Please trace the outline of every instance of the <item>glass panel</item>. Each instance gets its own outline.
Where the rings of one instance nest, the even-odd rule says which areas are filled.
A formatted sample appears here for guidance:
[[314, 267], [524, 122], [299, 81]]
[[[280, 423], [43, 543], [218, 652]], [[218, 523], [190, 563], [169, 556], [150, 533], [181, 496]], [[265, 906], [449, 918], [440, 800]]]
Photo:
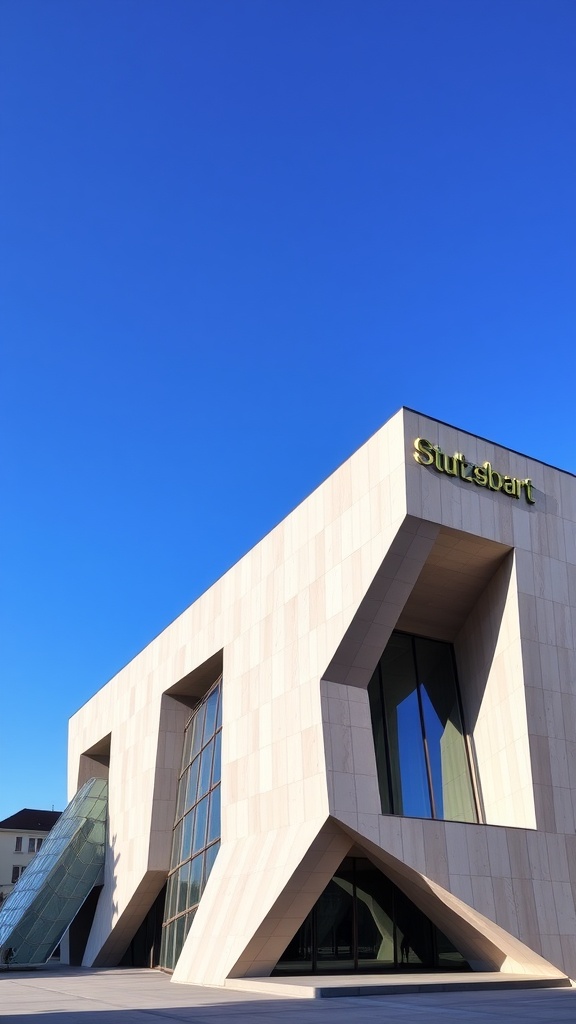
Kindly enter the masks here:
[[368, 692], [373, 732], [378, 779], [381, 802], [381, 809], [383, 814], [393, 813], [393, 808], [391, 802], [391, 787], [388, 770], [384, 709], [382, 701], [381, 682], [381, 670], [378, 666], [368, 686]]
[[184, 941], [185, 931], [186, 917], [184, 916], [178, 918], [172, 927], [175, 925], [174, 954], [174, 964], [176, 963], [180, 955]]
[[467, 969], [468, 966], [462, 955], [458, 952], [449, 939], [437, 928], [434, 928], [435, 934], [437, 961], [437, 967], [444, 970], [457, 969]]
[[395, 887], [396, 950], [396, 958], [400, 964], [416, 966], [434, 967], [434, 957], [432, 933], [432, 924], [423, 914], [399, 889]]
[[366, 860], [356, 859], [356, 872], [357, 926], [358, 932], [357, 945], [358, 966], [360, 970], [394, 967], [394, 922], [393, 895], [394, 887], [391, 881]]
[[204, 798], [197, 806], [196, 811], [196, 819], [193, 843], [193, 852], [201, 850], [205, 845], [206, 825], [208, 806], [208, 798]]
[[[396, 748], [391, 744], [391, 760], [399, 776], [396, 784], [401, 794], [397, 812], [407, 816], [431, 817], [430, 793], [422, 737], [420, 713], [417, 691], [412, 689], [395, 708]], [[390, 716], [387, 721], [390, 727]]]
[[205, 705], [203, 704], [199, 708], [194, 721], [194, 731], [191, 755], [193, 759], [202, 747], [202, 739], [205, 711]]
[[173, 969], [174, 965], [173, 952], [173, 942], [174, 934], [173, 925], [169, 924], [163, 928], [162, 941], [162, 945], [160, 959], [161, 964], [168, 969]]
[[196, 801], [196, 797], [197, 783], [200, 763], [200, 759], [198, 756], [190, 767], [186, 798], [186, 808], [193, 806]]
[[218, 706], [215, 728], [217, 730], [221, 728], [222, 724], [222, 687], [221, 682], [218, 686], [218, 691], [219, 695]]
[[179, 822], [174, 829], [171, 860], [171, 865], [175, 866], [181, 861], [181, 854], [182, 822]]
[[206, 707], [204, 733], [204, 742], [214, 734], [216, 726], [216, 719], [218, 699], [218, 688], [211, 693], [206, 702]]
[[193, 731], [191, 722], [189, 722], [185, 730], [183, 751], [182, 764], [182, 771], [187, 767], [191, 760], [191, 754], [190, 756]]
[[190, 893], [189, 906], [194, 906], [200, 899], [202, 885], [203, 867], [203, 856], [201, 853], [191, 861], [190, 880]]
[[184, 773], [178, 784], [177, 804], [176, 811], [176, 821], [181, 818], [185, 808], [185, 800], [189, 774], [189, 770]]
[[205, 867], [204, 884], [205, 884], [209, 876], [213, 866], [220, 846], [219, 841], [207, 849], [205, 855]]
[[221, 780], [221, 732], [218, 732], [214, 740], [214, 756], [213, 761], [212, 784], [213, 786]]
[[186, 909], [188, 905], [188, 895], [189, 889], [188, 885], [190, 869], [190, 862], [186, 862], [180, 869], [178, 873], [178, 896], [176, 913], [180, 913]]
[[312, 973], [313, 964], [312, 914], [310, 913], [286, 949], [274, 972], [276, 974], [280, 973], [289, 975], [293, 974]]
[[425, 734], [429, 760], [434, 804], [434, 817], [444, 818], [444, 807], [442, 777], [441, 743], [443, 732], [443, 725], [431, 700], [427, 689], [422, 686], [421, 691], [422, 710], [425, 727]]
[[213, 740], [202, 751], [200, 760], [201, 762], [200, 767], [198, 789], [197, 797], [199, 799], [205, 795], [209, 790], [212, 771]]
[[220, 837], [220, 784], [212, 792], [210, 798], [210, 810], [209, 817], [208, 832], [206, 841], [209, 843]]
[[182, 850], [181, 859], [186, 859], [190, 857], [192, 853], [192, 840], [195, 814], [194, 809], [186, 814], [183, 820], [182, 845]]
[[346, 872], [338, 872], [320, 897], [316, 905], [317, 959], [318, 969], [327, 972], [346, 970], [353, 970], [354, 966], [353, 912], [352, 883]]
[[456, 687], [451, 648], [447, 644], [430, 640], [416, 639], [416, 661], [421, 692], [425, 732], [430, 762], [436, 817], [452, 820], [477, 821]]
[[177, 886], [177, 874], [174, 874], [169, 878], [167, 892], [165, 914], [165, 919], [168, 920], [174, 916], [176, 912]]
[[381, 660], [381, 666], [390, 769], [393, 813], [411, 816], [429, 817], [431, 812], [417, 692], [417, 684], [413, 660], [412, 643], [410, 636], [393, 633]]
[[185, 936], [187, 936], [194, 919], [197, 910], [193, 910], [187, 914], [185, 920]]

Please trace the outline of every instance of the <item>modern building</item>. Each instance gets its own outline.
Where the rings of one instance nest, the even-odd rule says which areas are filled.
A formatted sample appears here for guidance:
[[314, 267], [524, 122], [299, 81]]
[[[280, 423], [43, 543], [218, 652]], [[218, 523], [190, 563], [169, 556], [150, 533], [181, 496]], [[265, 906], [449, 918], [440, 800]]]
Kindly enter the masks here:
[[108, 789], [107, 832], [101, 875], [70, 930], [70, 959], [88, 965], [161, 964], [177, 981], [221, 985], [228, 980], [280, 974], [482, 970], [576, 979], [576, 479], [572, 475], [404, 408], [86, 704], [70, 722], [69, 793]]
[[9, 894], [25, 869], [40, 849], [45, 838], [60, 816], [60, 812], [24, 808], [0, 822], [0, 905], [5, 897]]

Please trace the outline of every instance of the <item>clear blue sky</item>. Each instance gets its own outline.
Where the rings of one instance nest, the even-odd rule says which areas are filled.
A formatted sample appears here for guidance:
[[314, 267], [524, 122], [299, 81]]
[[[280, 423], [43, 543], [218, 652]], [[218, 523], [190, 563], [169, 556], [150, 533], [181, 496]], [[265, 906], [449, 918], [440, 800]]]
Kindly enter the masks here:
[[0, 0], [1, 688], [0, 819], [23, 806], [64, 807], [67, 718], [403, 404], [576, 472], [574, 429], [576, 346], [576, 3], [568, 0]]

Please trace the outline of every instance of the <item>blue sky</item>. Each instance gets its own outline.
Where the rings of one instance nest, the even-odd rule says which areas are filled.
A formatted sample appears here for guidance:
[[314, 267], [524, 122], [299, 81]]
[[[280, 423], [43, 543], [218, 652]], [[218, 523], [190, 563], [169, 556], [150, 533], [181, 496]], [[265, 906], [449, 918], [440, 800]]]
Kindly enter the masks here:
[[23, 806], [64, 807], [67, 718], [85, 701], [403, 404], [575, 472], [574, 397], [576, 354], [576, 5], [570, 0], [108, 0], [0, 0], [0, 172], [1, 662], [0, 819]]

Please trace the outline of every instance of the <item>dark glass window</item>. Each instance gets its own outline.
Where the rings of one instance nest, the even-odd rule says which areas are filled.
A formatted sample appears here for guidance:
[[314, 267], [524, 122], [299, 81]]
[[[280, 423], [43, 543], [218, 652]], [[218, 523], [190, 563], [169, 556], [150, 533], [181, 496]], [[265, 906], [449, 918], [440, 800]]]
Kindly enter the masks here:
[[368, 688], [373, 729], [380, 793], [383, 813], [466, 821], [478, 821], [462, 719], [452, 646], [447, 643], [394, 632], [382, 656]]
[[221, 678], [195, 710], [186, 726], [181, 773], [179, 779], [170, 871], [168, 879], [160, 961], [160, 965], [169, 970], [174, 969], [218, 851], [220, 843], [220, 774], [222, 681]]
[[296, 974], [352, 972], [367, 973], [386, 971], [441, 970], [470, 970], [469, 966], [450, 941], [399, 888], [367, 859], [350, 857], [345, 859], [290, 943], [277, 964], [274, 974]]

